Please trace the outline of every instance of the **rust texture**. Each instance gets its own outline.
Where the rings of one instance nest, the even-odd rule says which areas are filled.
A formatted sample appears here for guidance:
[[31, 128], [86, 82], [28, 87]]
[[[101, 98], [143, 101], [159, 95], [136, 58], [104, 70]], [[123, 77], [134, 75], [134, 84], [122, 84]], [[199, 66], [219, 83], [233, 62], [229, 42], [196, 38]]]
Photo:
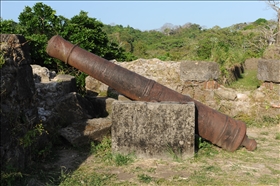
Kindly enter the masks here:
[[189, 102], [191, 101], [195, 103], [196, 109], [196, 133], [203, 138], [224, 149], [230, 151], [234, 151], [241, 146], [245, 146], [247, 150], [253, 151], [257, 146], [256, 140], [247, 138], [246, 131], [246, 125], [244, 122], [236, 120], [209, 107], [193, 99], [186, 95], [181, 94], [156, 82], [131, 71], [89, 52], [65, 40], [61, 37], [57, 35], [52, 37], [48, 42], [47, 48], [47, 52], [50, 56], [58, 59], [80, 70], [98, 80], [106, 84], [117, 91], [133, 100], [150, 102], [151, 101], [155, 101], [159, 102], [164, 101], [173, 101], [183, 103]]

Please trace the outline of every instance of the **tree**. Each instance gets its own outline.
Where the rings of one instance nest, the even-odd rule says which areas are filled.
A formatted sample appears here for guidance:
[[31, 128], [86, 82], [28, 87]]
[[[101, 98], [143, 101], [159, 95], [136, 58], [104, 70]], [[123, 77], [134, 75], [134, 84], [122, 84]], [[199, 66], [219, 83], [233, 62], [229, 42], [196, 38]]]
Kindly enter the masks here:
[[[49, 39], [55, 35], [60, 35], [65, 39], [73, 43], [78, 45], [88, 51], [107, 59], [125, 60], [127, 56], [122, 48], [112, 42], [109, 42], [107, 35], [102, 29], [103, 23], [100, 22], [93, 18], [88, 17], [87, 12], [81, 11], [80, 14], [75, 16], [70, 19], [65, 18], [62, 16], [56, 15], [56, 11], [50, 7], [40, 2], [31, 7], [27, 6], [19, 16], [19, 22], [16, 30], [18, 34], [22, 34], [29, 42], [32, 63], [41, 65], [55, 71], [68, 73], [75, 76], [77, 81], [78, 90], [84, 90], [85, 74], [69, 66], [59, 60], [50, 57], [45, 51]], [[4, 24], [7, 31], [12, 31], [13, 27], [10, 26], [14, 24], [8, 21], [4, 22], [1, 20]]]
[[21, 14], [20, 12], [19, 18], [18, 29], [20, 34], [24, 35], [29, 42], [30, 50], [32, 61], [32, 63], [41, 65], [54, 70], [57, 70], [57, 65], [54, 59], [50, 58], [45, 51], [48, 39], [64, 30], [65, 22], [66, 24], [67, 19], [61, 16], [57, 16], [55, 11], [50, 7], [40, 2], [35, 4], [32, 8], [27, 5]]
[[78, 44], [82, 48], [86, 50], [102, 57], [104, 57], [106, 53], [105, 49], [107, 45], [108, 41], [107, 35], [102, 30], [103, 24], [95, 19], [96, 18], [92, 18], [88, 17], [88, 13], [84, 11], [80, 11], [79, 15], [76, 15], [70, 19], [66, 27], [63, 35], [61, 36], [64, 37], [67, 41], [68, 39], [71, 43]]
[[18, 24], [12, 20], [3, 20], [3, 18], [0, 18], [1, 32], [3, 34], [13, 34], [11, 33], [16, 34], [17, 32], [17, 28]]
[[276, 34], [277, 32], [276, 39], [276, 44], [279, 45], [280, 45], [280, 3], [279, 1], [271, 0], [267, 0], [267, 3], [272, 9], [276, 11], [277, 15], [277, 22], [278, 22], [277, 27]]

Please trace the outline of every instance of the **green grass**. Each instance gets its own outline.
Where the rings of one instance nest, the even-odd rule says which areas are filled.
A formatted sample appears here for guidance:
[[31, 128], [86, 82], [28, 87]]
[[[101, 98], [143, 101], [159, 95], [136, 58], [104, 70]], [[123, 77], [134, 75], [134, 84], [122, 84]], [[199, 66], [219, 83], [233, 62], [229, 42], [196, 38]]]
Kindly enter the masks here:
[[231, 88], [241, 90], [253, 90], [260, 86], [261, 85], [261, 81], [257, 79], [257, 71], [255, 70], [247, 70], [242, 74], [242, 78], [241, 78], [234, 82], [230, 85], [228, 86]]
[[111, 148], [111, 138], [107, 137], [105, 137], [100, 144], [96, 144], [93, 142], [91, 143], [91, 147], [90, 151], [95, 157], [99, 158], [99, 161], [110, 164], [112, 164], [112, 163], [118, 166], [128, 165], [128, 164], [133, 162], [134, 160], [134, 155], [132, 154], [128, 154], [112, 153]]
[[2, 51], [0, 51], [0, 70], [5, 63], [4, 55]]
[[138, 175], [138, 178], [140, 182], [147, 183], [147, 184], [151, 182], [153, 179], [152, 177], [146, 174], [142, 174]]
[[21, 179], [23, 176], [21, 172], [14, 172], [16, 171], [7, 172], [1, 171], [1, 185], [12, 185], [13, 182], [18, 179]]
[[280, 132], [276, 133], [275, 139], [278, 140], [280, 140]]
[[129, 164], [133, 162], [134, 160], [134, 158], [132, 154], [125, 155], [117, 153], [117, 154], [114, 155], [113, 158], [114, 163], [118, 166], [128, 165]]
[[168, 144], [167, 147], [167, 151], [170, 156], [171, 156], [174, 161], [181, 162], [182, 160], [182, 153], [180, 149], [176, 149], [178, 150], [172, 148], [172, 146]]
[[267, 135], [270, 134], [266, 131], [267, 132], [262, 132], [259, 134], [263, 135]]
[[73, 186], [84, 185], [97, 186], [108, 185], [113, 178], [114, 180], [114, 175], [106, 174], [102, 174], [94, 172], [89, 174], [85, 174], [85, 173], [79, 171], [75, 171], [72, 175], [66, 175], [64, 180], [58, 185], [63, 186]]
[[259, 178], [258, 179], [259, 183], [265, 185], [275, 185], [279, 184], [279, 180], [276, 178], [271, 178], [270, 175], [265, 175], [265, 174], [263, 175]]
[[[280, 115], [272, 116], [265, 115], [261, 116], [256, 116], [252, 115], [252, 116], [245, 114], [239, 114], [235, 116], [234, 115], [234, 119], [239, 120], [245, 122], [247, 127], [256, 127], [260, 128], [265, 127], [270, 127], [275, 126], [280, 123]], [[264, 135], [268, 133], [263, 132], [260, 134]]]

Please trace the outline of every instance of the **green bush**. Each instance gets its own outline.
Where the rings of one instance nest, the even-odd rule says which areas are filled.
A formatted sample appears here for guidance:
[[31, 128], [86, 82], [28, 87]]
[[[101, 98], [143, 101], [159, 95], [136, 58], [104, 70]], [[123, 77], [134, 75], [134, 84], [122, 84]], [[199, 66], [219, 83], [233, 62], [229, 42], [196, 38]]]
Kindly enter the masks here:
[[57, 72], [69, 72], [77, 78], [78, 90], [82, 92], [84, 90], [85, 74], [77, 70], [73, 70], [70, 66], [64, 64], [60, 61], [49, 56], [46, 52], [47, 41], [54, 35], [60, 35], [65, 39], [75, 44], [77, 44], [82, 48], [99, 56], [109, 60], [114, 59], [118, 61], [129, 61], [136, 58], [131, 53], [127, 52], [117, 44], [112, 41], [109, 41], [107, 34], [103, 30], [104, 24], [94, 18], [88, 17], [88, 12], [80, 11], [79, 15], [75, 15], [70, 20], [64, 17], [56, 14], [56, 11], [41, 2], [37, 2], [33, 7], [26, 6], [19, 16], [19, 22], [17, 23], [11, 20], [3, 20], [1, 17], [1, 33], [11, 33], [24, 35], [28, 42], [30, 47], [30, 51], [32, 62], [32, 64], [37, 64], [46, 67], [51, 70], [55, 70]]

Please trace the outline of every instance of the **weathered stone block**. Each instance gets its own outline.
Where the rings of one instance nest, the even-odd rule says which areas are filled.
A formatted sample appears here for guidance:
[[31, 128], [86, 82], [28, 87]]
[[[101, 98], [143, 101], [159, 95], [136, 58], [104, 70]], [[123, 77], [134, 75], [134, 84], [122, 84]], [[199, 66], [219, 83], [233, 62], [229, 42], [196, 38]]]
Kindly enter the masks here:
[[72, 123], [73, 124], [68, 126], [64, 128], [63, 128], [59, 131], [61, 135], [73, 145], [75, 146], [79, 146], [88, 144], [92, 141], [97, 141], [101, 142], [104, 136], [108, 135], [110, 133], [111, 127], [111, 122], [112, 124], [111, 118], [93, 118], [95, 119], [82, 120]]
[[65, 74], [59, 74], [53, 78], [52, 81], [57, 82], [59, 84], [61, 84], [61, 90], [59, 91], [62, 91], [66, 93], [75, 92], [77, 91], [76, 84], [76, 78], [73, 76]]
[[68, 124], [79, 121], [79, 120], [90, 119], [94, 118], [96, 114], [95, 110], [96, 110], [93, 105], [89, 100], [84, 97], [83, 97], [75, 92], [73, 92], [66, 95], [58, 100], [56, 105], [53, 109], [52, 112], [54, 113], [61, 118], [65, 125]]
[[[40, 67], [39, 65], [33, 65], [32, 68], [33, 68], [33, 72], [36, 72], [33, 76], [35, 82], [38, 81], [35, 84], [37, 94], [36, 98], [38, 103], [38, 111], [40, 120], [45, 121], [47, 121], [50, 115], [52, 115], [52, 109], [58, 104], [60, 99], [64, 97], [68, 94], [77, 90], [76, 85], [76, 80], [74, 76], [64, 74], [60, 74], [56, 76], [52, 79], [50, 79], [49, 70], [44, 67]], [[47, 75], [44, 77], [42, 76]], [[39, 73], [42, 72], [44, 73]]]
[[185, 62], [181, 62], [180, 69], [180, 79], [184, 81], [202, 81], [217, 80], [219, 77], [220, 72], [219, 65], [215, 62], [209, 62], [189, 61], [183, 61]]
[[257, 77], [259, 80], [278, 83], [280, 82], [280, 60], [266, 60], [262, 59], [258, 61], [258, 73]]
[[129, 98], [125, 96], [120, 94], [119, 96], [118, 94], [118, 100], [121, 101], [131, 101], [131, 99], [129, 99]]
[[216, 90], [215, 91], [215, 95], [216, 95], [221, 99], [229, 100], [234, 101], [237, 97], [237, 95], [233, 90], [224, 88], [220, 88]]
[[107, 92], [108, 88], [108, 85], [105, 84], [101, 82], [90, 76], [87, 76], [85, 80], [85, 87], [88, 92], [94, 92], [98, 94], [98, 93]]
[[174, 102], [162, 102], [158, 103], [134, 101], [116, 101], [113, 103], [112, 122], [112, 148], [113, 152], [124, 153], [126, 154], [134, 152], [137, 157], [158, 158], [163, 158], [167, 159], [172, 157], [170, 153], [174, 153], [178, 156], [184, 158], [190, 157], [194, 155], [195, 145], [194, 146], [195, 130], [195, 106], [193, 102], [185, 104], [181, 104]]

